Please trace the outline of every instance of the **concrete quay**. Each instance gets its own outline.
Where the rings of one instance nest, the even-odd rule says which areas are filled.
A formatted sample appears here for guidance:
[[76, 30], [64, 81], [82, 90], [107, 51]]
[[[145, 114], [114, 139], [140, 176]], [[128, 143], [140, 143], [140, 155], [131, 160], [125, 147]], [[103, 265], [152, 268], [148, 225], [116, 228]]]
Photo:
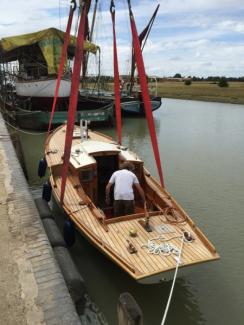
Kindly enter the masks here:
[[9, 135], [0, 113], [0, 325], [37, 325], [41, 324], [54, 325], [76, 325], [81, 324], [68, 290], [60, 270], [54, 257], [53, 252], [45, 232], [33, 199], [29, 191], [27, 183], [17, 158]]

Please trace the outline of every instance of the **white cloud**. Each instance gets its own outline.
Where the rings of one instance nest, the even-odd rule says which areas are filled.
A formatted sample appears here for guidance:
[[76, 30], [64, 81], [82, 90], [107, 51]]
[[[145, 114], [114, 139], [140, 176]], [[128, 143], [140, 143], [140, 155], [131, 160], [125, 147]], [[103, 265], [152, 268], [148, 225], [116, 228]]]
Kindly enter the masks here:
[[[244, 31], [244, 0], [238, 0], [150, 0], [133, 0], [132, 6], [139, 32], [146, 24], [159, 1], [161, 5], [144, 52], [145, 66], [149, 74], [172, 75], [178, 72], [182, 74], [204, 76], [216, 74], [230, 76], [237, 76], [244, 75], [244, 63], [243, 59], [244, 47], [243, 35]], [[13, 35], [31, 32], [50, 27], [65, 28], [69, 9], [69, 1], [63, 0], [34, 1], [18, 0], [10, 1], [0, 0], [0, 38]], [[94, 41], [100, 45], [102, 50], [102, 73], [111, 74], [113, 70], [111, 18], [108, 9], [109, 1], [100, 1], [100, 8], [102, 12], [97, 15], [96, 31], [94, 35]], [[124, 73], [128, 72], [131, 47], [130, 28], [128, 17], [128, 9], [123, 1], [116, 2], [116, 27], [120, 72]], [[89, 71], [97, 71], [97, 65], [93, 63], [94, 67]], [[61, 8], [57, 7], [60, 2]], [[58, 16], [61, 11], [61, 17]]]

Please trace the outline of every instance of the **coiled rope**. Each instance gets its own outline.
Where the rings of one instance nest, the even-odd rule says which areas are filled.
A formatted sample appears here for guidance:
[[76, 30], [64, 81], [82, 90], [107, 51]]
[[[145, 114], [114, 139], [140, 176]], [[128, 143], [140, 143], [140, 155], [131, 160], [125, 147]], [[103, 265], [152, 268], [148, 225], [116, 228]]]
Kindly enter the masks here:
[[[172, 254], [177, 256], [178, 257], [179, 257], [180, 249], [177, 247], [167, 242], [171, 241], [172, 239], [181, 238], [182, 238], [181, 234], [180, 236], [175, 236], [167, 239], [162, 236], [157, 237], [149, 239], [148, 240], [147, 244], [142, 245], [142, 248], [146, 248], [148, 249], [148, 253], [156, 255], [159, 255], [161, 252], [164, 256], [168, 256]], [[163, 243], [158, 244], [154, 241], [157, 240], [163, 241]]]

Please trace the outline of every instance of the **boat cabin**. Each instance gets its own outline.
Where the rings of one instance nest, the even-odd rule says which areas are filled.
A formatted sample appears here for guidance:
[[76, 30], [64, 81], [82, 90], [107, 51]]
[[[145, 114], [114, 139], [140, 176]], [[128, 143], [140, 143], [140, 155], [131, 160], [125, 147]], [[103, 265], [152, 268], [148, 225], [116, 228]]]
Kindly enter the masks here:
[[[126, 161], [133, 163], [135, 168], [134, 172], [138, 178], [140, 183], [142, 179], [143, 167], [143, 162], [133, 153], [126, 148], [115, 143], [110, 143], [102, 141], [91, 140], [87, 139], [78, 144], [72, 146], [70, 161], [70, 169], [72, 174], [78, 177], [82, 187], [85, 192], [94, 203], [97, 206], [105, 212], [108, 212], [109, 208], [106, 206], [105, 199], [105, 188], [113, 172], [119, 169], [122, 163]], [[113, 202], [113, 189], [111, 192], [111, 202]], [[137, 197], [137, 193], [135, 193], [135, 197]], [[111, 217], [111, 210], [110, 215]]]

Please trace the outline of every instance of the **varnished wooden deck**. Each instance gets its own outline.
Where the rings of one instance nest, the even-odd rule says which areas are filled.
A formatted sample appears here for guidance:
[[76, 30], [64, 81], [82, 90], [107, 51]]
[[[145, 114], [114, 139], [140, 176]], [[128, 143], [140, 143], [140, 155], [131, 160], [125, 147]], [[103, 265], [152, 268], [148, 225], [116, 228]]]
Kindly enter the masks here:
[[[164, 225], [170, 228], [171, 232], [160, 234], [169, 242], [179, 248], [181, 243], [183, 231], [189, 231], [194, 239], [191, 243], [184, 242], [181, 258], [181, 266], [187, 266], [217, 259], [219, 258], [213, 246], [172, 197], [165, 191], [161, 189], [161, 195], [168, 200], [169, 206], [179, 209], [180, 213], [186, 217], [186, 221], [178, 224], [169, 223], [164, 214], [159, 212], [159, 213], [150, 217], [150, 223], [153, 227], [153, 231], [149, 233], [137, 222], [143, 217], [134, 218], [130, 220], [116, 221], [104, 221], [105, 225], [95, 216], [92, 210], [82, 197], [84, 197], [82, 188], [76, 187], [77, 179], [70, 176], [67, 181], [63, 206], [66, 212], [75, 223], [82, 233], [105, 254], [137, 280], [174, 269], [177, 262], [174, 255], [165, 256], [161, 254], [157, 255], [150, 254], [145, 246], [148, 242], [148, 239], [159, 237], [160, 235], [157, 227]], [[55, 132], [54, 136], [49, 138], [46, 148], [49, 153], [47, 156], [48, 167], [56, 166], [62, 163], [61, 158], [63, 154], [64, 138], [64, 126]], [[61, 177], [53, 175], [51, 181], [55, 197], [59, 202], [61, 183]], [[90, 132], [91, 139], [107, 141], [113, 141], [110, 139], [106, 139], [99, 134]], [[130, 254], [127, 248], [128, 244], [128, 240], [136, 247], [138, 253]], [[148, 175], [150, 185], [155, 191], [159, 191], [159, 185]], [[131, 228], [136, 229], [138, 235], [132, 238], [129, 234]], [[73, 144], [79, 143], [81, 139], [74, 139]], [[156, 243], [161, 243], [157, 239]]]

